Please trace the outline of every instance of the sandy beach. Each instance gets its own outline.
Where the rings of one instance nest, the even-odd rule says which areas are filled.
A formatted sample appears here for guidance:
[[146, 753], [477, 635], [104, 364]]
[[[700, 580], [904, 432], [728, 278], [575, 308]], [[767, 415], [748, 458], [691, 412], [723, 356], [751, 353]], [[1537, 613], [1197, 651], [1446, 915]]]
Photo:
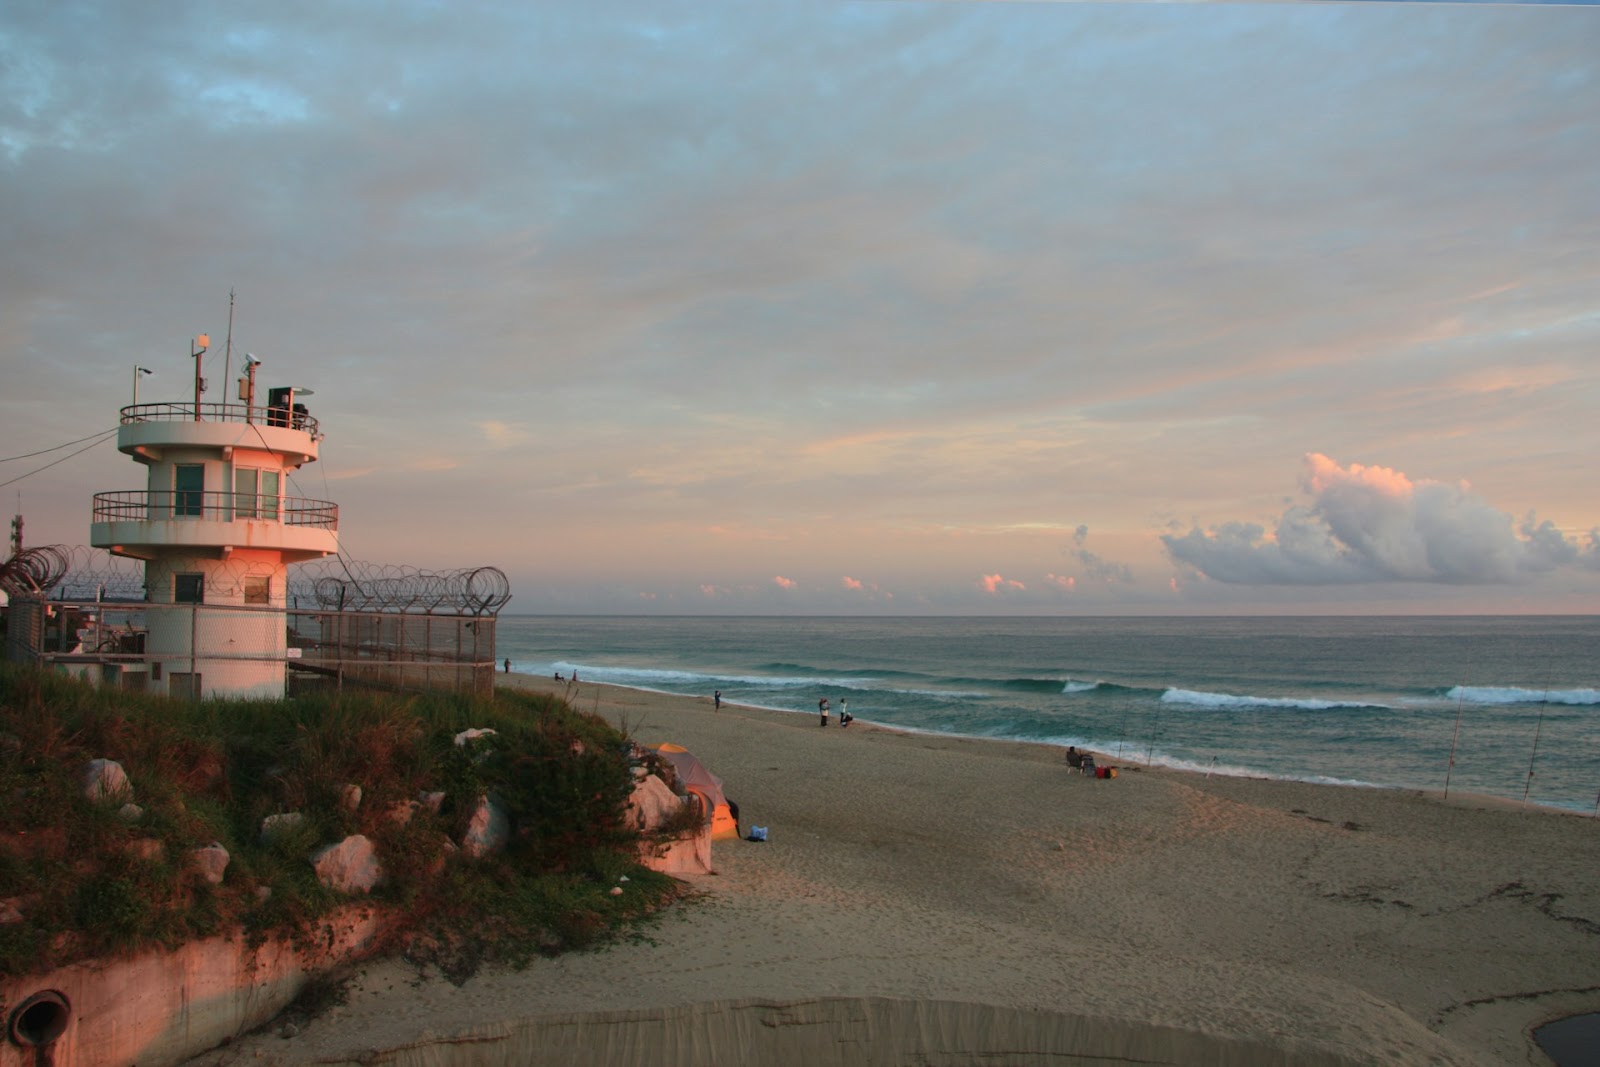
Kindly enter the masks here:
[[[273, 1027], [193, 1061], [202, 1064], [976, 1064], [1546, 1064], [1529, 1033], [1544, 1020], [1600, 1009], [1600, 820], [1475, 798], [1196, 775], [1141, 767], [1129, 757], [1115, 780], [1068, 774], [1059, 748], [897, 733], [865, 724], [819, 729], [816, 718], [582, 683], [573, 703], [608, 717], [645, 745], [673, 741], [688, 747], [722, 778], [744, 824], [769, 827], [769, 842], [719, 841], [698, 901], [675, 909], [642, 941], [476, 976], [459, 988], [395, 960], [366, 963], [353, 978], [347, 999], [287, 1039]], [[565, 692], [555, 681], [503, 674], [500, 683]]]

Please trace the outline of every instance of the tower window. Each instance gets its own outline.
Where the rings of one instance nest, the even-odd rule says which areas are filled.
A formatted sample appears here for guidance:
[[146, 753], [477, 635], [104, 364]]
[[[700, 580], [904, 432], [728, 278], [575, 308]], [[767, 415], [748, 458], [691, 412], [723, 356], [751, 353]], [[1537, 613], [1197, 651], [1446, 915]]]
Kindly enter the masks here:
[[234, 468], [234, 513], [236, 518], [262, 518], [277, 519], [279, 512], [279, 501], [280, 471], [250, 468]]
[[244, 587], [243, 602], [247, 605], [266, 605], [270, 603], [270, 578], [263, 576], [247, 576], [244, 580]]
[[194, 573], [179, 573], [174, 576], [174, 603], [203, 603], [204, 581], [204, 574]]
[[204, 466], [199, 464], [176, 464], [174, 470], [174, 484], [173, 515], [181, 517], [197, 517], [202, 516], [204, 480]]

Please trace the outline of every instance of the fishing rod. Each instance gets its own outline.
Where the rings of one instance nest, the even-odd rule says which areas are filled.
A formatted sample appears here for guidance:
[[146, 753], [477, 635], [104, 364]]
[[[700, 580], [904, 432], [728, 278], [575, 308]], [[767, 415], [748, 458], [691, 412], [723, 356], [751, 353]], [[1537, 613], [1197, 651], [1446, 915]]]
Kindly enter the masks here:
[[1531, 790], [1531, 786], [1535, 773], [1534, 767], [1542, 731], [1542, 725], [1548, 703], [1549, 687], [1549, 680], [1548, 675], [1541, 705], [1534, 738], [1522, 803], [1526, 806]]
[[1464, 702], [1464, 689], [1458, 685], [1458, 707], [1451, 747], [1447, 767], [1447, 773], [1444, 788], [1444, 799], [1448, 799], [1452, 775], [1456, 760], [1456, 755], [1462, 719], [1462, 710]]

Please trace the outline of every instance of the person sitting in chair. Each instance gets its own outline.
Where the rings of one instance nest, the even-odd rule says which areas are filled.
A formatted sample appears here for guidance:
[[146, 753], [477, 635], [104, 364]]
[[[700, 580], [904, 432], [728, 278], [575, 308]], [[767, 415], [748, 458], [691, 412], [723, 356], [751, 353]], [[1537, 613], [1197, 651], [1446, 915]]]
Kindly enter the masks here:
[[1083, 768], [1083, 754], [1078, 751], [1075, 746], [1069, 746], [1066, 754], [1066, 758], [1069, 770], [1075, 770], [1081, 773]]

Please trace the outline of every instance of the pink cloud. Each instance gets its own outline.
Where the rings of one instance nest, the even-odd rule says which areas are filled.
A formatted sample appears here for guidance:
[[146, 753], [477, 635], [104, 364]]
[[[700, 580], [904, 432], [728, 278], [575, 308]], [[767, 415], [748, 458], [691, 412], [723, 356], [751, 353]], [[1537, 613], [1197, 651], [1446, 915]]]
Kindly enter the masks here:
[[843, 576], [841, 580], [844, 588], [851, 590], [860, 590], [864, 587], [862, 582], [849, 576]]
[[773, 583], [781, 588], [787, 590], [794, 589], [797, 584], [794, 580], [788, 578], [780, 575], [773, 578]]
[[700, 591], [705, 597], [716, 597], [719, 592], [718, 587], [712, 584], [701, 584]]
[[1334, 459], [1319, 453], [1308, 453], [1305, 459], [1309, 468], [1306, 478], [1307, 490], [1316, 496], [1337, 488], [1359, 489], [1379, 493], [1394, 498], [1405, 498], [1413, 495], [1415, 486], [1411, 479], [1403, 473], [1390, 468], [1353, 464], [1343, 469]]
[[996, 594], [1002, 589], [1011, 590], [1025, 590], [1026, 586], [1022, 582], [1008, 579], [997, 573], [993, 575], [984, 575], [979, 581], [979, 586], [989, 593]]
[[1051, 573], [1046, 576], [1047, 580], [1066, 590], [1071, 590], [1075, 588], [1076, 582], [1074, 577], [1058, 575]]

